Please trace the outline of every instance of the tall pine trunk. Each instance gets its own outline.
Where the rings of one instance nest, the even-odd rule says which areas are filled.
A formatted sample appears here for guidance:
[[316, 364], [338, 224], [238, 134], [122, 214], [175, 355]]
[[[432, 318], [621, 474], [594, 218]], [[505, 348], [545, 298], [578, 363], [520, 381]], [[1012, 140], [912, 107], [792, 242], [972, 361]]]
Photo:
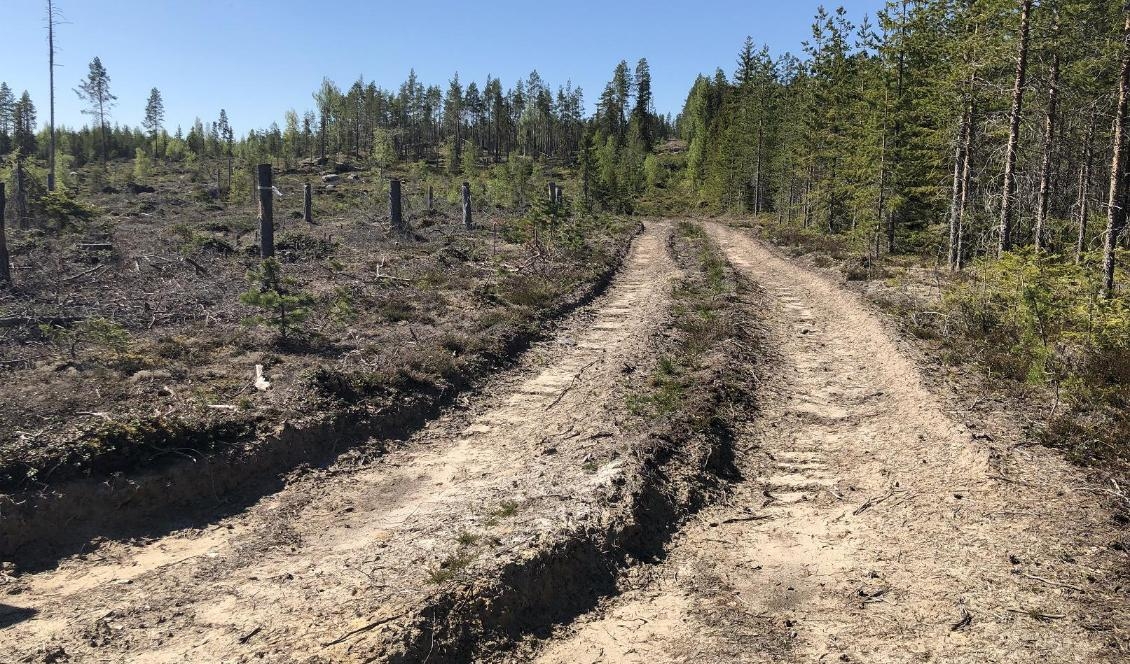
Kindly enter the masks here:
[[1096, 106], [1093, 105], [1091, 111], [1083, 146], [1083, 153], [1079, 173], [1076, 208], [1076, 219], [1078, 230], [1075, 252], [1075, 264], [1081, 264], [1082, 256], [1086, 249], [1087, 226], [1089, 213], [1088, 204], [1088, 193], [1091, 181], [1091, 165], [1093, 150], [1093, 141], [1096, 123]]
[[1021, 0], [1021, 18], [1010, 119], [1010, 127], [1005, 156], [1005, 165], [1000, 216], [1000, 234], [998, 246], [998, 256], [1012, 248], [1013, 217], [1015, 212], [1015, 172], [1023, 97], [1027, 64], [1029, 28], [1032, 0]]
[[52, 0], [47, 0], [49, 59], [49, 146], [47, 182], [48, 192], [54, 192], [56, 184], [55, 164], [56, 154], [55, 113], [54, 62], [55, 51], [54, 46], [54, 23], [55, 17]]
[[1122, 197], [1122, 182], [1126, 159], [1125, 150], [1125, 130], [1128, 99], [1130, 95], [1130, 13], [1126, 13], [1123, 31], [1122, 56], [1117, 103], [1115, 114], [1112, 147], [1112, 156], [1107, 205], [1107, 225], [1104, 241], [1103, 294], [1108, 299], [1114, 296], [1115, 248], [1125, 215]]
[[967, 112], [968, 121], [964, 138], [963, 159], [961, 179], [961, 195], [958, 203], [955, 258], [955, 268], [960, 271], [964, 266], [965, 213], [970, 195], [969, 191], [971, 180], [973, 137], [975, 126], [975, 118], [976, 106], [971, 97]]
[[949, 225], [948, 265], [951, 270], [958, 270], [960, 247], [962, 201], [964, 197], [965, 183], [963, 179], [963, 168], [967, 162], [965, 155], [968, 147], [968, 134], [970, 133], [971, 109], [968, 105], [963, 112], [956, 141]]
[[1049, 205], [1050, 183], [1055, 132], [1060, 72], [1060, 61], [1058, 49], [1058, 37], [1060, 30], [1060, 21], [1058, 11], [1054, 15], [1053, 33], [1055, 37], [1049, 79], [1049, 94], [1046, 111], [1042, 161], [1040, 176], [1037, 212], [1034, 233], [1034, 243], [1038, 252], [1044, 249], [1046, 242], [1045, 238]]

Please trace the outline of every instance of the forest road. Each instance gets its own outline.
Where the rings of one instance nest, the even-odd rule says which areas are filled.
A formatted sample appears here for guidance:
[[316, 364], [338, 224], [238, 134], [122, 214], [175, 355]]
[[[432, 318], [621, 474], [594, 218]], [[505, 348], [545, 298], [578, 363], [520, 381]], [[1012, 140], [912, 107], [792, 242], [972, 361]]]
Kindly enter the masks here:
[[562, 323], [551, 340], [536, 346], [474, 395], [386, 453], [343, 460], [333, 467], [294, 477], [282, 491], [204, 529], [191, 529], [145, 542], [107, 542], [52, 569], [17, 578], [16, 593], [2, 600], [19, 610], [0, 623], [0, 662], [89, 661], [122, 662], [321, 662], [384, 661], [398, 647], [408, 626], [451, 577], [489, 578], [500, 567], [526, 556], [536, 545], [600, 519], [599, 494], [624, 471], [608, 450], [628, 453], [619, 421], [626, 400], [620, 389], [625, 368], [654, 362], [654, 339], [667, 319], [673, 281], [680, 273], [667, 248], [671, 224], [648, 221], [606, 293]]
[[1078, 491], [1083, 476], [1054, 452], [1032, 446], [1002, 454], [1002, 445], [975, 435], [923, 381], [917, 368], [873, 311], [845, 288], [780, 256], [740, 230], [707, 223], [708, 229], [737, 270], [763, 291], [773, 360], [761, 370], [761, 411], [735, 443], [742, 480], [725, 502], [703, 510], [676, 538], [666, 559], [621, 593], [543, 643], [533, 656], [539, 662], [954, 662], [1100, 662], [1118, 659], [1101, 648], [1118, 623], [1089, 602], [1094, 585], [1087, 578], [1111, 533], [1108, 517], [1091, 495]]

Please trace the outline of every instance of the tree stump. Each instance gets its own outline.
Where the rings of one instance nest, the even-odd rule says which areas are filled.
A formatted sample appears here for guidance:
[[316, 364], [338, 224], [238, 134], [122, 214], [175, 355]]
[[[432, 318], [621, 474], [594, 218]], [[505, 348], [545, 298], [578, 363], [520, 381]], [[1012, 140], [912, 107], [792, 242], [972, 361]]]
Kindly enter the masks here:
[[548, 192], [549, 200], [551, 204], [556, 204], [556, 183], [552, 181], [548, 183]]
[[472, 219], [471, 200], [470, 187], [469, 182], [463, 182], [461, 188], [463, 221], [464, 225], [467, 230], [471, 230], [473, 227]]
[[310, 183], [308, 180], [304, 185], [303, 192], [304, 192], [303, 215], [304, 221], [309, 224], [313, 224], [312, 207], [312, 188]]
[[274, 256], [273, 192], [272, 187], [272, 172], [270, 164], [259, 164], [257, 168], [260, 212], [260, 255], [263, 260]]
[[11, 283], [11, 278], [9, 262], [9, 256], [6, 244], [6, 233], [4, 221], [4, 216], [6, 204], [6, 198], [5, 183], [0, 182], [0, 282]]
[[426, 199], [426, 210], [430, 215], [434, 210], [434, 206], [433, 187], [429, 184], [427, 188]]
[[392, 229], [400, 231], [404, 230], [401, 195], [401, 183], [399, 179], [394, 178], [390, 178], [389, 185], [389, 203], [390, 225]]

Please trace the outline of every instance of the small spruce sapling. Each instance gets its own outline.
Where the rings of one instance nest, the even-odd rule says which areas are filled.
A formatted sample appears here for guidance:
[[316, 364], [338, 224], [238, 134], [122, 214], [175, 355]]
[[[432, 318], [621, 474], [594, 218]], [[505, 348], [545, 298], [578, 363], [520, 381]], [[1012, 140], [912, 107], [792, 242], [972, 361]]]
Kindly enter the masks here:
[[240, 295], [240, 302], [263, 310], [264, 314], [252, 317], [252, 322], [269, 326], [277, 329], [283, 342], [288, 338], [288, 333], [299, 329], [310, 313], [309, 308], [313, 301], [311, 295], [295, 289], [296, 282], [291, 278], [282, 276], [281, 264], [274, 258], [268, 258], [255, 268], [249, 271], [247, 276], [250, 286], [248, 290]]

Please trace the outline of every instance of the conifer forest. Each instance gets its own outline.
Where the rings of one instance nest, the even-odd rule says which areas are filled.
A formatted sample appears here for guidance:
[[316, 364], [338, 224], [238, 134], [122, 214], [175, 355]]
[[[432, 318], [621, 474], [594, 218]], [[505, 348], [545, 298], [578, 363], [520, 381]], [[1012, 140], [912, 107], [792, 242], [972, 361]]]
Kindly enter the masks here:
[[[421, 60], [446, 62], [451, 78], [427, 81], [425, 63], [399, 53], [403, 81], [361, 77], [298, 87], [306, 106], [267, 108], [268, 126], [255, 126], [222, 93], [194, 90], [188, 76], [91, 50], [93, 26], [67, 17], [66, 0], [34, 0], [33, 21], [0, 27], [43, 37], [35, 58], [0, 68], [0, 664], [71, 662], [1028, 662], [1128, 662], [1130, 650], [1130, 4], [1108, 0], [904, 0], [806, 8], [804, 40], [773, 39], [771, 10], [726, 61], [700, 63], [694, 47], [661, 43], [600, 65], [601, 88], [581, 90], [591, 60], [579, 53], [571, 77], [469, 75], [462, 50], [433, 40]], [[675, 55], [702, 69], [692, 81], [663, 70]], [[539, 55], [515, 49], [502, 71]], [[681, 102], [666, 108], [672, 79]]]

